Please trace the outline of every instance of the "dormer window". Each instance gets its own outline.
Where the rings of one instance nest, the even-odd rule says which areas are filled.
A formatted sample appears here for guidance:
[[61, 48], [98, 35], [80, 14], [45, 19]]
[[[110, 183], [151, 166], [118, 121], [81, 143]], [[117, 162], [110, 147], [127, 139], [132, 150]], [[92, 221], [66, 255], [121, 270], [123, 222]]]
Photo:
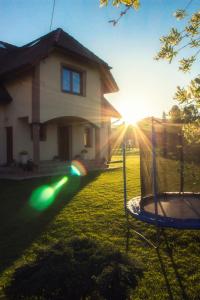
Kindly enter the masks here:
[[68, 93], [79, 95], [84, 95], [83, 80], [84, 72], [82, 72], [66, 67], [62, 67], [62, 79], [61, 77], [62, 83], [62, 91]]

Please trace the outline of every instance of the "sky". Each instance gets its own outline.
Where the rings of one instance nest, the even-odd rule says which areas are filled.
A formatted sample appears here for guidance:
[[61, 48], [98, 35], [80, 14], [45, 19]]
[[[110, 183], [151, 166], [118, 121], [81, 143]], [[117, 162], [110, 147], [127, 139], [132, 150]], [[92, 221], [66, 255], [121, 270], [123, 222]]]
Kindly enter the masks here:
[[[130, 10], [128, 14], [122, 18], [117, 26], [113, 26], [107, 21], [117, 18], [123, 8], [113, 8], [112, 6], [99, 8], [99, 0], [56, 0], [52, 29], [61, 28], [67, 32], [105, 61], [112, 67], [112, 73], [118, 84], [120, 92], [110, 95], [106, 95], [107, 99], [124, 115], [130, 120], [136, 121], [141, 118], [154, 115], [158, 117], [162, 116], [163, 111], [168, 112], [171, 106], [177, 103], [173, 99], [177, 85], [184, 86], [198, 73], [199, 64], [195, 64], [191, 73], [185, 75], [178, 70], [178, 64], [176, 60], [171, 64], [161, 61], [158, 62], [154, 60], [156, 53], [159, 49], [160, 42], [159, 41], [160, 36], [167, 34], [173, 25], [180, 29], [184, 23], [179, 22], [173, 17], [173, 13], [176, 9], [185, 7], [189, 0], [141, 0], [141, 7], [138, 11]], [[0, 0], [0, 40], [14, 44], [19, 46], [29, 42], [34, 39], [49, 32], [53, 4], [53, 0]], [[199, 0], [193, 0], [192, 4], [189, 8], [191, 12], [199, 8]]]

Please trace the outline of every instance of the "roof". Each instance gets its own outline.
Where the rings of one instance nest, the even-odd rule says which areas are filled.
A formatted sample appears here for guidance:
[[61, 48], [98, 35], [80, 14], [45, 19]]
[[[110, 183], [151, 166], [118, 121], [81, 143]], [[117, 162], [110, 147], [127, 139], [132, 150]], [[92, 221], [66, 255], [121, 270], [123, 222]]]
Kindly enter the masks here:
[[12, 98], [6, 89], [3, 85], [0, 85], [0, 104], [6, 104], [11, 102], [12, 100]]
[[104, 86], [104, 90], [107, 92], [114, 92], [118, 91], [118, 87], [110, 71], [109, 65], [80, 43], [67, 33], [59, 28], [25, 45], [21, 47], [17, 47], [13, 45], [4, 42], [0, 42], [0, 79], [6, 79], [11, 77], [20, 71], [21, 72], [29, 69], [39, 62], [42, 59], [48, 56], [50, 52], [56, 48], [66, 51], [69, 54], [73, 56], [77, 56], [83, 60], [88, 61], [98, 66], [102, 74], [102, 78]]
[[105, 97], [103, 97], [102, 99], [103, 109], [102, 107], [103, 113], [103, 115], [105, 115], [116, 118], [122, 118], [121, 114], [115, 109]]

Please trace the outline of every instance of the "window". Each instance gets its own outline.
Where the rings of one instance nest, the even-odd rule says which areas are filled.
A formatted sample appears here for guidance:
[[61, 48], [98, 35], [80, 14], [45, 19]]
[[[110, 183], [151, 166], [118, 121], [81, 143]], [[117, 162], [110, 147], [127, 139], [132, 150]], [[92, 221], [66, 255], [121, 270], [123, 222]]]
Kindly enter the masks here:
[[92, 147], [92, 132], [93, 134], [92, 128], [88, 127], [86, 127], [84, 131], [84, 146], [87, 147]]
[[62, 69], [62, 90], [65, 92], [79, 95], [83, 95], [83, 72], [81, 72], [64, 67]]

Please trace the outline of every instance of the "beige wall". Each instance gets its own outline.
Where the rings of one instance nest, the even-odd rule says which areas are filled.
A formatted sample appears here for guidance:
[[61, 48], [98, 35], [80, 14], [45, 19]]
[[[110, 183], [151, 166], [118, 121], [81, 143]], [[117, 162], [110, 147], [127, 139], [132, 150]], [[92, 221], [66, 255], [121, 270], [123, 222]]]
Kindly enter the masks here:
[[[19, 118], [27, 118], [27, 122], [31, 120], [31, 113], [32, 107], [31, 109], [32, 89], [32, 79], [30, 74], [26, 74], [6, 83], [5, 86], [13, 100], [10, 104], [0, 107], [0, 140], [2, 145], [0, 147], [0, 164], [6, 163], [6, 131], [5, 127], [12, 126], [13, 128], [13, 158], [18, 161], [19, 152], [22, 150], [29, 150], [31, 155], [32, 148], [30, 148], [30, 144], [27, 138], [29, 127], [19, 120]], [[23, 131], [24, 125], [25, 127]]]
[[[85, 148], [84, 145], [84, 132], [85, 126], [83, 125], [76, 125], [72, 127], [72, 157], [75, 157], [76, 155], [80, 155], [82, 150]], [[87, 158], [90, 159], [94, 159], [95, 157], [95, 131], [93, 127], [92, 130], [92, 146], [87, 148], [88, 153], [87, 154]]]
[[58, 155], [58, 146], [57, 129], [57, 125], [55, 124], [48, 124], [47, 127], [46, 137], [46, 141], [40, 141], [40, 160], [51, 160], [56, 156]]
[[12, 126], [15, 119], [24, 117], [28, 117], [30, 123], [31, 118], [32, 108], [32, 79], [31, 74], [26, 74], [26, 75], [19, 77], [15, 80], [10, 81], [5, 84], [6, 88], [13, 99], [13, 100], [10, 104], [5, 107], [5, 117], [6, 123], [5, 121], [6, 126]]
[[[100, 74], [98, 70], [88, 65], [82, 63], [78, 63], [65, 55], [57, 52], [54, 52], [47, 58], [40, 62], [40, 67], [41, 91], [40, 95], [41, 107], [40, 113], [41, 123], [58, 117], [67, 116], [75, 116], [83, 118], [93, 123], [98, 125], [100, 124], [101, 104], [101, 87]], [[61, 64], [64, 64], [76, 67], [85, 71], [86, 71], [86, 97], [75, 95], [69, 94], [61, 91]]]
[[16, 119], [16, 121], [13, 130], [13, 135], [14, 141], [13, 148], [13, 155], [15, 160], [18, 161], [20, 160], [19, 153], [24, 150], [27, 151], [28, 151], [29, 156], [29, 160], [33, 158], [33, 153], [31, 137], [31, 133], [30, 126], [28, 123], [28, 119], [24, 118], [25, 119]]
[[6, 161], [6, 131], [4, 127], [5, 117], [5, 108], [4, 106], [0, 106], [0, 165], [4, 164]]

